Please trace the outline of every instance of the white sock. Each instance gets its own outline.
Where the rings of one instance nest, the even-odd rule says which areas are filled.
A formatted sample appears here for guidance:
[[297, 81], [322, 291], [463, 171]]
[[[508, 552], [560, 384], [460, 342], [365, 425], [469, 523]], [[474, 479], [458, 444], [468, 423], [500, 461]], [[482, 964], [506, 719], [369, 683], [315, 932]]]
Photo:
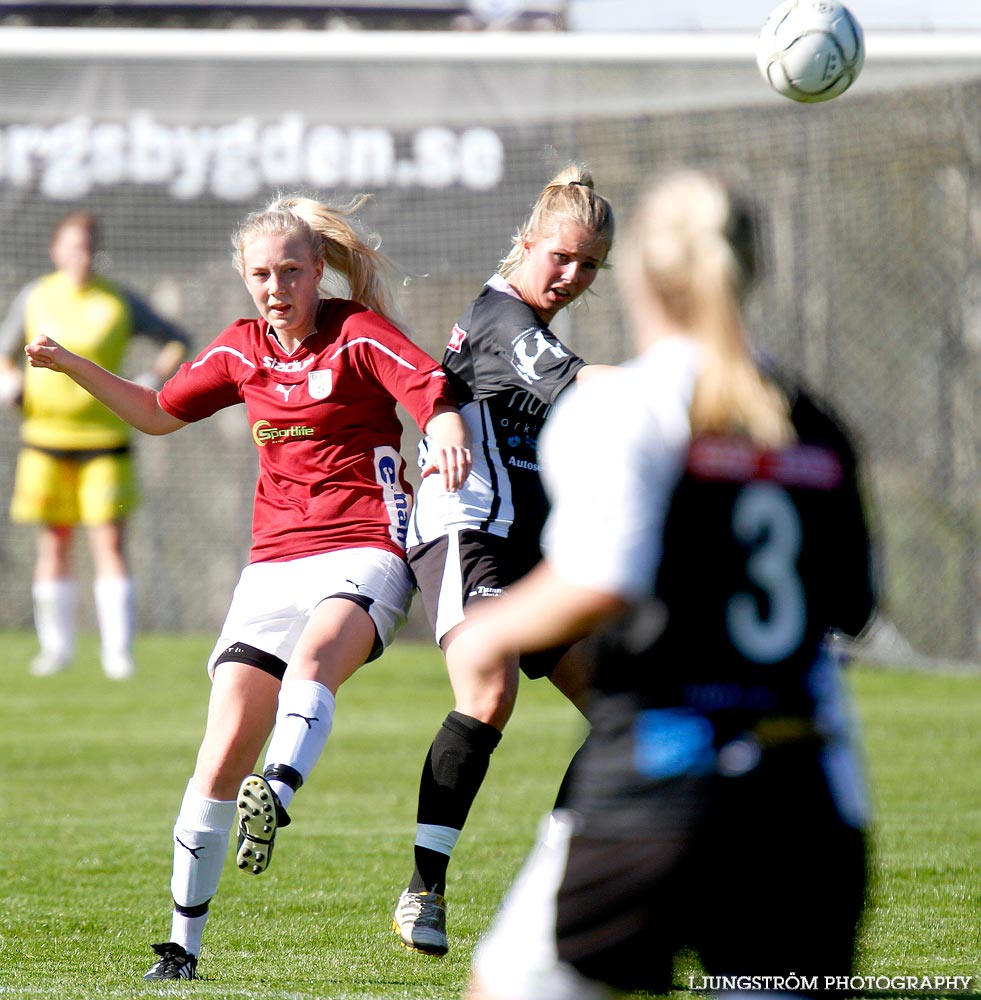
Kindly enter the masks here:
[[74, 580], [65, 578], [34, 581], [32, 589], [35, 625], [42, 653], [66, 663], [74, 656], [76, 587]]
[[[306, 780], [322, 753], [332, 728], [335, 705], [335, 697], [326, 686], [315, 681], [298, 680], [284, 682], [279, 693], [276, 723], [265, 758], [265, 767], [275, 764], [286, 765], [294, 769]], [[290, 804], [295, 790], [283, 782], [274, 779], [269, 782], [285, 809]]]
[[172, 916], [172, 928], [169, 940], [180, 945], [190, 954], [196, 957], [200, 955], [201, 944], [204, 930], [208, 917], [207, 912], [199, 916], [193, 917], [186, 916], [174, 910]]
[[[174, 829], [174, 859], [171, 889], [175, 904], [186, 909], [205, 905], [216, 893], [228, 845], [229, 835], [236, 818], [236, 802], [210, 799], [197, 792], [188, 782]], [[175, 910], [172, 921], [172, 940], [194, 955], [199, 954], [201, 939], [207, 918], [207, 911], [194, 917], [179, 914]]]
[[418, 823], [417, 828], [415, 846], [421, 847], [450, 856], [451, 856], [462, 831], [458, 829], [438, 825]]
[[93, 587], [96, 611], [101, 637], [102, 654], [104, 659], [127, 657], [131, 654], [134, 634], [134, 587], [131, 577], [99, 576], [94, 581]]

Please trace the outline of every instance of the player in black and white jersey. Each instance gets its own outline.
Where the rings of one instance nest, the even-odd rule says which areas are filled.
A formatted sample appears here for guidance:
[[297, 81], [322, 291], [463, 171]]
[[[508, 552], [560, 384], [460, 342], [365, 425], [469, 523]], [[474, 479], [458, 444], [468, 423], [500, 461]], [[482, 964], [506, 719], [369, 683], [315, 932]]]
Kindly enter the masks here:
[[[612, 245], [614, 220], [609, 202], [595, 193], [591, 176], [580, 166], [567, 167], [541, 193], [530, 216], [513, 239], [513, 249], [453, 329], [442, 363], [472, 437], [473, 469], [458, 495], [448, 494], [434, 478], [422, 481], [410, 525], [408, 554], [436, 639], [444, 653], [456, 704], [436, 734], [424, 766], [420, 784], [413, 875], [397, 904], [393, 926], [406, 948], [440, 956], [447, 951], [444, 892], [448, 862], [515, 702], [519, 672], [518, 657], [506, 657], [479, 672], [455, 652], [467, 608], [475, 601], [496, 597], [540, 560], [539, 537], [547, 510], [538, 470], [537, 441], [552, 406], [566, 388], [607, 367], [588, 365], [553, 334], [548, 323], [592, 285]], [[575, 702], [583, 687], [572, 658], [550, 651], [521, 661], [520, 668], [530, 677], [546, 676]]]
[[[451, 387], [459, 401], [474, 440], [477, 462], [462, 497], [450, 500], [423, 485], [427, 502], [417, 505], [412, 522], [413, 545], [442, 541], [451, 532], [471, 529], [511, 541], [511, 548], [536, 551], [547, 508], [538, 470], [537, 441], [549, 411], [561, 392], [574, 381], [587, 364], [554, 336], [545, 318], [499, 273], [489, 279], [453, 330], [442, 363]], [[462, 615], [460, 594], [436, 594], [428, 587], [423, 592], [427, 602], [436, 595], [443, 600], [431, 609], [438, 631], [443, 631], [441, 613], [455, 625]], [[594, 278], [607, 245], [603, 240], [596, 258], [582, 267], [582, 291]], [[417, 551], [414, 560], [425, 569], [427, 564]]]
[[670, 992], [675, 953], [693, 948], [722, 993], [769, 996], [840, 995], [849, 980], [866, 882], [865, 795], [837, 658], [828, 638], [833, 631], [858, 634], [875, 608], [871, 548], [849, 435], [820, 403], [757, 365], [747, 346], [740, 305], [756, 264], [753, 218], [718, 180], [688, 171], [662, 180], [640, 205], [618, 272], [642, 355], [615, 375], [579, 388], [559, 405], [542, 438], [543, 475], [553, 504], [544, 534], [545, 560], [496, 604], [474, 610], [459, 646], [476, 668], [506, 655], [572, 641], [591, 631], [590, 733], [577, 761], [564, 807], [550, 815], [541, 839], [476, 954], [471, 1000], [607, 1000], [622, 991]]

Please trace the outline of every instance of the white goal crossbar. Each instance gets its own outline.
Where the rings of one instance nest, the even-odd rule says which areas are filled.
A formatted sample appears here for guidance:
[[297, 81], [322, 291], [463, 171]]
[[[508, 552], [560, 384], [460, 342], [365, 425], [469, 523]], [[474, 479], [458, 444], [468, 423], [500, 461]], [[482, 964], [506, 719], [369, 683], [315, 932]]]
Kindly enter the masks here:
[[[576, 62], [602, 63], [645, 62], [741, 62], [752, 57], [757, 36], [748, 32], [698, 32], [608, 33], [544, 32], [370, 31], [50, 28], [0, 27], [0, 57], [97, 59], [102, 58], [239, 60], [244, 59], [414, 62], [435, 60], [456, 62], [549, 63]], [[940, 61], [981, 60], [981, 31], [942, 32], [878, 31], [866, 34], [867, 61]]]

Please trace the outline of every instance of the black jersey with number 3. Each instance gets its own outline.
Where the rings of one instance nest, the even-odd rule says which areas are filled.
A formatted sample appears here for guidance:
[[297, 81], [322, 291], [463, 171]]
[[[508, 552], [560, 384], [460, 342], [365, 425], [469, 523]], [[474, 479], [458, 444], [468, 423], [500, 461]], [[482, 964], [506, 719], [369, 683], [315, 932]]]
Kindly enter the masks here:
[[[833, 629], [856, 635], [875, 607], [869, 539], [857, 482], [854, 453], [844, 433], [815, 403], [800, 393], [791, 412], [799, 441], [777, 452], [760, 449], [743, 437], [696, 437], [690, 444], [685, 470], [673, 493], [664, 530], [664, 549], [648, 600], [594, 641], [595, 674], [590, 761], [584, 761], [581, 789], [591, 809], [644, 795], [644, 786], [656, 793], [665, 778], [704, 773], [721, 746], [758, 733], [812, 734], [824, 709], [821, 664], [825, 639]], [[628, 774], [623, 762], [643, 759], [649, 764]]]

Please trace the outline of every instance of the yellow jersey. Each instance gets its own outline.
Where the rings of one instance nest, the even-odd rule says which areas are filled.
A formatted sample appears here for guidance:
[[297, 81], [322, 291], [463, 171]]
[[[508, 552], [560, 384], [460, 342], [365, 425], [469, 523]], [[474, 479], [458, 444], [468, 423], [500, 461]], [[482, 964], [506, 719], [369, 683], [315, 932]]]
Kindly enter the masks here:
[[[110, 282], [96, 275], [79, 289], [63, 275], [56, 272], [40, 278], [33, 286], [25, 301], [24, 316], [25, 345], [44, 333], [66, 348], [118, 374], [133, 331], [133, 318], [128, 299]], [[64, 374], [27, 366], [25, 372], [21, 436], [24, 443], [42, 448], [74, 450], [112, 448], [125, 444], [129, 438], [129, 426]]]

